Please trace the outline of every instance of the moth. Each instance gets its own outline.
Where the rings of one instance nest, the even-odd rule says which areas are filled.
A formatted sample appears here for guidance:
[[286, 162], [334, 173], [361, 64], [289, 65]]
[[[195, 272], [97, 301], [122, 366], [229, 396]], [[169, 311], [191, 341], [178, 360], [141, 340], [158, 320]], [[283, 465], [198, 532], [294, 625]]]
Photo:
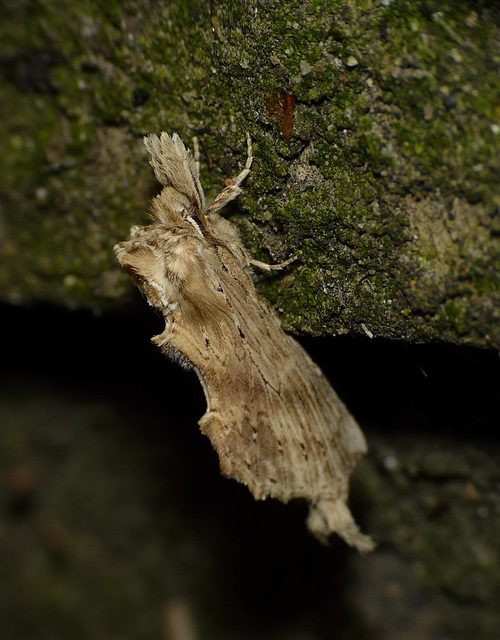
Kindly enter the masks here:
[[161, 311], [165, 321], [164, 331], [151, 339], [166, 355], [196, 372], [204, 390], [208, 409], [199, 422], [202, 433], [208, 436], [219, 457], [221, 473], [246, 485], [257, 500], [273, 497], [285, 502], [302, 497], [310, 504], [307, 524], [312, 533], [324, 541], [333, 533], [337, 533], [350, 545], [367, 552], [374, 547], [371, 539], [360, 532], [347, 505], [349, 477], [357, 462], [367, 451], [366, 441], [358, 425], [320, 370], [297, 341], [283, 331], [275, 311], [256, 292], [251, 275], [252, 265], [269, 270], [285, 268], [294, 258], [279, 265], [269, 265], [252, 259], [243, 246], [236, 226], [219, 215], [219, 210], [241, 193], [241, 183], [249, 174], [253, 158], [251, 140], [247, 133], [248, 158], [242, 172], [222, 190], [207, 208], [199, 176], [199, 153], [196, 139], [194, 157], [177, 135], [160, 134], [143, 138], [154, 172], [163, 189], [151, 202], [152, 225], [132, 227], [129, 239], [114, 246], [117, 260], [146, 297], [150, 305]]

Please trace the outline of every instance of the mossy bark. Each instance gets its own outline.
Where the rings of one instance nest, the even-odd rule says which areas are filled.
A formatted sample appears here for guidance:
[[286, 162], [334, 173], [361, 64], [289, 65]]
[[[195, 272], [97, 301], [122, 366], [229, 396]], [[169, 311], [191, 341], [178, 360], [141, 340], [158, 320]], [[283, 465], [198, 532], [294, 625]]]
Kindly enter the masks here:
[[[163, 4], [151, 0], [116, 2], [57, 0], [4, 1], [4, 19], [0, 28], [3, 67], [1, 139], [1, 249], [5, 266], [0, 277], [0, 298], [18, 303], [40, 300], [93, 308], [123, 305], [130, 289], [115, 265], [111, 245], [125, 237], [131, 224], [144, 222], [147, 201], [157, 188], [141, 145], [141, 133], [176, 130], [187, 141], [196, 133], [203, 145], [203, 182], [212, 196], [244, 160], [244, 131], [251, 131], [256, 161], [239, 206], [241, 230], [251, 253], [275, 261], [294, 253], [300, 258], [287, 275], [263, 280], [260, 290], [282, 310], [285, 328], [315, 334], [364, 333], [414, 341], [444, 341], [482, 346], [500, 345], [498, 140], [500, 135], [498, 13], [486, 3], [382, 2], [175, 2]], [[294, 127], [288, 144], [283, 138], [268, 98], [277, 88], [295, 97]]]

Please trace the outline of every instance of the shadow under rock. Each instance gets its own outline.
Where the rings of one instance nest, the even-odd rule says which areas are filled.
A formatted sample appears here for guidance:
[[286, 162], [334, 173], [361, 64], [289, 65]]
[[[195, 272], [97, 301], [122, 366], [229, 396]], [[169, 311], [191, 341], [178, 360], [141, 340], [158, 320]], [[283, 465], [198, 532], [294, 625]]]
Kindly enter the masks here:
[[[353, 629], [342, 600], [348, 572], [348, 556], [342, 543], [335, 541], [331, 549], [324, 549], [305, 531], [306, 506], [297, 502], [284, 506], [275, 501], [256, 503], [245, 487], [219, 477], [218, 462], [207, 438], [200, 436], [196, 423], [205, 410], [204, 396], [196, 376], [165, 360], [148, 339], [162, 330], [162, 320], [148, 310], [135, 316], [111, 315], [95, 317], [86, 312], [68, 312], [53, 308], [21, 309], [5, 307], [2, 315], [11, 344], [6, 345], [0, 371], [3, 380], [24, 380], [117, 404], [128, 424], [137, 423], [136, 437], [166, 462], [164, 483], [172, 485], [164, 494], [170, 508], [182, 514], [192, 548], [203, 549], [201, 555], [213, 565], [209, 572], [212, 580], [199, 597], [198, 606], [210, 610], [208, 616], [214, 629], [225, 627], [242, 638], [261, 628], [270, 637], [270, 630], [301, 629], [323, 639], [331, 638], [332, 628], [341, 637], [343, 627]], [[454, 434], [458, 437], [494, 438], [500, 405], [500, 368], [498, 354], [474, 349], [440, 346], [410, 346], [379, 340], [346, 337], [335, 339], [306, 339], [302, 341], [361, 424], [369, 430], [399, 430], [405, 410], [419, 419], [408, 427]], [[161, 491], [155, 508], [162, 511]], [[357, 638], [365, 637], [361, 622]], [[220, 604], [212, 606], [213, 597]]]

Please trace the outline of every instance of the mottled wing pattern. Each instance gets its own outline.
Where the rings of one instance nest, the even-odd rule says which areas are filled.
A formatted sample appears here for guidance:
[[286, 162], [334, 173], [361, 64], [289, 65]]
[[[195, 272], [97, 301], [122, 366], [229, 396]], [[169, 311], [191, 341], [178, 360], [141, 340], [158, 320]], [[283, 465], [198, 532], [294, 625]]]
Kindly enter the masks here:
[[236, 228], [217, 214], [217, 210], [241, 191], [239, 185], [249, 172], [252, 158], [248, 137], [249, 156], [245, 167], [231, 187], [226, 187], [206, 210], [196, 162], [176, 135], [163, 134], [145, 138], [156, 177], [165, 187], [153, 202], [152, 211], [155, 224], [145, 227], [132, 227], [130, 239], [115, 246], [118, 260], [145, 294], [152, 305], [161, 309], [166, 323], [164, 332], [152, 339], [166, 354], [194, 367], [200, 378], [207, 400], [207, 411], [200, 421], [200, 428], [210, 439], [219, 456], [222, 473], [247, 485], [258, 500], [271, 495], [285, 502], [293, 498], [304, 498], [310, 502], [309, 528], [320, 538], [326, 538], [335, 531], [350, 544], [364, 551], [373, 548], [371, 539], [360, 533], [347, 506], [349, 476], [357, 461], [366, 451], [365, 440], [357, 424], [319, 369], [295, 340], [283, 332], [275, 312], [256, 292], [249, 273], [250, 261], [239, 239]]
[[275, 312], [257, 294], [250, 278], [227, 249], [219, 248], [217, 254], [221, 268], [212, 270], [212, 276], [206, 285], [219, 293], [227, 305], [228, 319], [222, 332], [213, 331], [210, 326], [204, 326], [201, 331], [194, 332], [181, 322], [175, 324], [169, 340], [169, 345], [183, 352], [198, 371], [207, 396], [207, 411], [200, 421], [200, 428], [210, 439], [219, 456], [221, 469], [224, 475], [235, 478], [249, 487], [255, 498], [275, 497], [284, 502], [294, 498], [305, 498], [312, 504], [308, 525], [320, 537], [325, 538], [334, 531], [344, 537], [348, 543], [363, 550], [372, 548], [371, 540], [359, 532], [346, 505], [349, 477], [356, 463], [366, 452], [365, 439], [357, 424], [319, 369], [295, 340], [283, 332]]

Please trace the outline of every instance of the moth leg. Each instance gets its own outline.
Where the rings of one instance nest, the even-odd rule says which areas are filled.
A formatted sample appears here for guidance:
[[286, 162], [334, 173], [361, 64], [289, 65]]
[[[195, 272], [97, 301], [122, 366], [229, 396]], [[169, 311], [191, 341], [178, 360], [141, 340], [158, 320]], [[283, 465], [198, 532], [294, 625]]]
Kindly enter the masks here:
[[299, 256], [293, 256], [281, 263], [273, 265], [268, 264], [257, 260], [251, 259], [249, 261], [251, 265], [262, 269], [268, 271], [276, 271], [281, 270], [285, 268], [290, 264], [297, 260]]
[[171, 313], [165, 316], [165, 327], [162, 333], [152, 337], [151, 340], [154, 344], [161, 348], [168, 344], [171, 338], [173, 322]]
[[200, 175], [200, 153], [198, 141], [198, 139], [196, 136], [192, 138], [193, 143], [193, 154], [198, 176]]
[[214, 201], [206, 211], [206, 216], [208, 217], [222, 208], [230, 201], [237, 197], [242, 191], [239, 185], [242, 183], [249, 174], [253, 159], [251, 139], [250, 134], [246, 131], [247, 149], [247, 160], [244, 168], [236, 178], [224, 189], [218, 194]]
[[247, 158], [246, 163], [244, 168], [237, 177], [233, 180], [233, 184], [228, 188], [237, 188], [244, 180], [249, 174], [253, 159], [253, 156], [251, 138], [249, 133], [247, 130], [246, 134], [247, 146]]

